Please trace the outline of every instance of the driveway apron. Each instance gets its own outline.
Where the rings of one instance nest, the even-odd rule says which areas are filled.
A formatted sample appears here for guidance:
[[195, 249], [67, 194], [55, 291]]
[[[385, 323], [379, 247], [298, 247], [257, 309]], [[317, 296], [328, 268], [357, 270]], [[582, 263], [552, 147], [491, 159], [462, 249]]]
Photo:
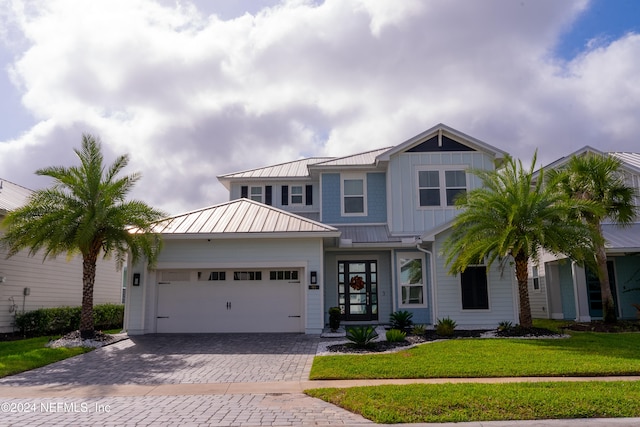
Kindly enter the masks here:
[[[368, 420], [329, 404], [299, 393], [287, 394], [261, 392], [259, 383], [296, 382], [307, 380], [320, 337], [299, 334], [157, 334], [139, 336], [37, 369], [0, 380], [3, 413], [0, 417], [0, 425], [129, 425], [218, 425], [222, 426], [277, 425], [281, 426], [304, 425], [349, 425], [372, 424]], [[147, 386], [190, 384], [210, 384], [212, 388], [224, 383], [247, 383], [247, 394], [202, 394], [176, 393], [157, 395], [143, 393], [127, 396], [108, 392], [124, 385]], [[29, 398], [19, 391], [31, 388], [52, 390], [51, 396]], [[74, 388], [82, 390], [92, 386], [95, 392], [85, 395], [73, 395]], [[71, 393], [66, 397], [54, 397], [57, 389]]]

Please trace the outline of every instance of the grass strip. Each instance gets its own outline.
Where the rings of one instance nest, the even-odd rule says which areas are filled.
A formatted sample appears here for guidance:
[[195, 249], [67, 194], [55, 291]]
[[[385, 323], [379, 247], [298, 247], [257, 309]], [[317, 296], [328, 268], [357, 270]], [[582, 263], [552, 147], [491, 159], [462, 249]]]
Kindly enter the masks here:
[[310, 396], [316, 397], [361, 415], [377, 423], [464, 422], [482, 421], [554, 419], [640, 417], [640, 382], [601, 382], [595, 381], [582, 383], [568, 382], [478, 384], [428, 384], [376, 386], [367, 387], [310, 389], [304, 392]]
[[50, 337], [39, 337], [35, 338], [21, 340], [0, 342], [0, 377], [11, 375], [37, 368], [80, 354], [93, 350], [89, 348], [48, 348], [44, 345], [49, 341]]
[[315, 358], [310, 375], [310, 379], [354, 379], [421, 378], [553, 376], [640, 375], [640, 333], [622, 333], [610, 334], [586, 332], [572, 332], [572, 337], [565, 339], [457, 339], [423, 344], [414, 348], [396, 353], [357, 355], [320, 356]]

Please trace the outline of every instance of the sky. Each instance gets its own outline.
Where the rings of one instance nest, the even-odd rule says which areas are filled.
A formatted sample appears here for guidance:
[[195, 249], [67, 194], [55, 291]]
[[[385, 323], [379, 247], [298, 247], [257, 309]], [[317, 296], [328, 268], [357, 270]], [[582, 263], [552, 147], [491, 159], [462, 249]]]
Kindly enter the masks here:
[[529, 162], [537, 149], [539, 164], [548, 164], [587, 145], [600, 150], [640, 152], [640, 2], [635, 0], [281, 0], [211, 0], [193, 1], [145, 0], [0, 0], [0, 177], [35, 190], [52, 184], [47, 178], [33, 174], [40, 167], [77, 165], [73, 149], [79, 147], [83, 132], [100, 137], [107, 164], [123, 153], [131, 158], [125, 173], [139, 172], [143, 175], [131, 195], [173, 215], [226, 201], [229, 195], [217, 179], [218, 175], [314, 156], [341, 156], [400, 143], [441, 122]]

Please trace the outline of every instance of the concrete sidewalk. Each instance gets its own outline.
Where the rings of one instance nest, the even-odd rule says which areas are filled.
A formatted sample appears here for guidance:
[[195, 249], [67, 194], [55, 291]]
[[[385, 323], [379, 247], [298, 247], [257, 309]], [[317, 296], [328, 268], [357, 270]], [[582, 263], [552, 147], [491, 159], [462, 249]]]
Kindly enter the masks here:
[[0, 398], [58, 398], [62, 397], [77, 398], [82, 397], [87, 398], [133, 396], [219, 395], [240, 394], [287, 394], [302, 393], [307, 389], [332, 387], [339, 388], [386, 385], [429, 384], [464, 383], [510, 383], [533, 382], [581, 382], [604, 381], [640, 381], [640, 376], [613, 376], [609, 377], [535, 377], [473, 378], [400, 379], [354, 380], [337, 380], [260, 382], [208, 383], [157, 384], [153, 385], [127, 384], [93, 385], [63, 385], [7, 386], [0, 385]]

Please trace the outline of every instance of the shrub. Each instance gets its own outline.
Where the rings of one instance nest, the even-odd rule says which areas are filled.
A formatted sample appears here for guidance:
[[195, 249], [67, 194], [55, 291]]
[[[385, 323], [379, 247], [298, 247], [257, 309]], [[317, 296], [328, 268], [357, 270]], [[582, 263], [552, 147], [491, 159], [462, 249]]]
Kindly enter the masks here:
[[411, 331], [413, 335], [419, 335], [417, 336], [424, 335], [426, 332], [426, 325], [422, 324], [417, 325], [413, 326], [412, 331]]
[[497, 330], [500, 332], [507, 331], [513, 329], [514, 327], [513, 323], [509, 321], [503, 321], [499, 323]]
[[346, 338], [354, 344], [354, 346], [362, 348], [369, 347], [378, 336], [373, 326], [360, 326], [356, 327], [348, 327], [346, 331]]
[[[17, 314], [15, 320], [15, 325], [23, 336], [33, 337], [51, 335], [61, 335], [78, 329], [80, 322], [81, 307], [56, 307], [54, 308], [43, 308], [28, 312]], [[95, 326], [96, 330], [121, 328], [123, 326], [124, 310], [124, 306], [117, 304], [101, 304], [94, 306], [94, 314]]]
[[330, 328], [333, 332], [337, 331], [340, 326], [341, 316], [341, 311], [339, 307], [330, 307], [328, 311], [329, 317], [329, 324]]
[[402, 311], [398, 311], [391, 313], [390, 318], [390, 324], [392, 329], [405, 330], [413, 325], [412, 319], [414, 314], [408, 311], [404, 310]]
[[386, 332], [386, 338], [388, 342], [401, 342], [405, 340], [406, 336], [406, 332], [396, 329], [391, 329], [387, 331]]
[[124, 312], [124, 305], [120, 304], [114, 304], [107, 303], [94, 306], [94, 310], [95, 330], [101, 330], [123, 328]]
[[455, 321], [448, 317], [445, 318], [439, 319], [438, 318], [436, 326], [436, 333], [441, 336], [452, 336], [457, 325]]

